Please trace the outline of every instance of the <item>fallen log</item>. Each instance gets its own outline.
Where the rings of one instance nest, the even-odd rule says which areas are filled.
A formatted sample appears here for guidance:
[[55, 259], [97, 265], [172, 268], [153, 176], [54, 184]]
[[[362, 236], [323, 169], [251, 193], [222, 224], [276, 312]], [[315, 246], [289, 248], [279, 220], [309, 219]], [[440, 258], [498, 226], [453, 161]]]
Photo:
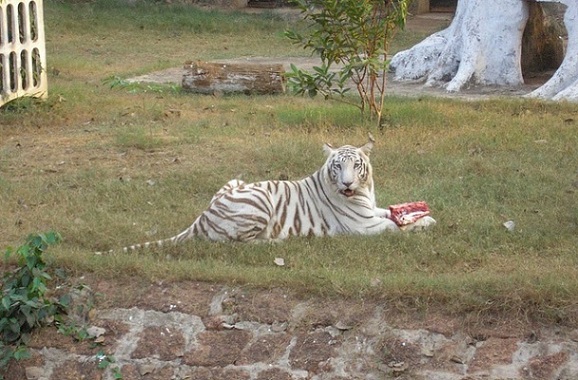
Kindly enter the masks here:
[[186, 71], [183, 76], [182, 82], [182, 86], [184, 90], [202, 94], [226, 94], [243, 93], [248, 95], [259, 94], [278, 94], [283, 93], [285, 89], [284, 82], [284, 69], [282, 64], [267, 64], [245, 63], [242, 64], [218, 63], [199, 61], [194, 62], [187, 62], [184, 67]]

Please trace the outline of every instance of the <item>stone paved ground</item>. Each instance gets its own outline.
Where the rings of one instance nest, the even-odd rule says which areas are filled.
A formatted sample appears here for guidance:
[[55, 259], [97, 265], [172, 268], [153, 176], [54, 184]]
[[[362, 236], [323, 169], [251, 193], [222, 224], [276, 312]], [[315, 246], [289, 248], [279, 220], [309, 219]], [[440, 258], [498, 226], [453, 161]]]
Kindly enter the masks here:
[[326, 299], [296, 295], [282, 289], [260, 290], [192, 282], [167, 284], [146, 282], [135, 279], [120, 281], [84, 278], [91, 289], [77, 300], [77, 306], [93, 304], [93, 309], [84, 308], [82, 313], [96, 338], [79, 342], [50, 328], [43, 328], [31, 338], [32, 358], [11, 364], [6, 380], [142, 379], [147, 380], [191, 379], [240, 380], [304, 380], [385, 379], [472, 380], [513, 379], [578, 379], [578, 331], [561, 327], [540, 327], [527, 323], [499, 320], [473, 325], [462, 319], [448, 318], [439, 313], [420, 314], [400, 313], [377, 301]]

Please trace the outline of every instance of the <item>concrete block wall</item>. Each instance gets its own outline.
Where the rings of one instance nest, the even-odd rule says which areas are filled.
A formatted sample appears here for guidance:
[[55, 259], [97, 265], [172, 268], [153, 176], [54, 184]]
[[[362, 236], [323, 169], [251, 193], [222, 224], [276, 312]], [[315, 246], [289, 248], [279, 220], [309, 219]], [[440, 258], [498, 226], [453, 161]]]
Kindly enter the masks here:
[[43, 13], [43, 0], [3, 0], [0, 4], [0, 106], [18, 97], [28, 96], [44, 98], [47, 96], [46, 56]]

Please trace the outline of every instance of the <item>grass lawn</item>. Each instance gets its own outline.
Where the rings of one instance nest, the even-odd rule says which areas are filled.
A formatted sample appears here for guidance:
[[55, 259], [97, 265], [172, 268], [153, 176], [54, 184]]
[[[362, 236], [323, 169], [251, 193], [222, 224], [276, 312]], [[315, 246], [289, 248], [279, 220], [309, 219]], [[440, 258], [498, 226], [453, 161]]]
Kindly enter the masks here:
[[[578, 108], [575, 104], [551, 103], [519, 99], [465, 102], [445, 99], [388, 97], [386, 104], [389, 126], [380, 130], [360, 118], [357, 108], [315, 99], [287, 96], [263, 97], [230, 96], [214, 97], [188, 94], [169, 86], [110, 86], [122, 79], [159, 69], [180, 66], [187, 60], [259, 56], [289, 57], [307, 54], [283, 37], [284, 28], [304, 26], [269, 12], [260, 15], [202, 10], [174, 5], [143, 3], [133, 6], [107, 1], [84, 3], [46, 2], [45, 11], [48, 59], [49, 99], [41, 103], [24, 99], [0, 109], [0, 247], [17, 246], [29, 232], [60, 231], [65, 241], [49, 251], [51, 263], [78, 275], [89, 271], [105, 278], [133, 275], [160, 281], [203, 280], [264, 287], [287, 286], [300, 291], [334, 296], [376, 298], [404, 308], [423, 310], [442, 307], [450, 314], [498, 315], [578, 325]], [[207, 205], [214, 192], [231, 178], [240, 177], [246, 181], [283, 178], [298, 179], [313, 173], [323, 162], [322, 146], [325, 141], [335, 145], [364, 143], [370, 130], [377, 140], [372, 157], [378, 203], [382, 206], [406, 201], [427, 200], [439, 225], [427, 233], [289, 240], [280, 244], [244, 245], [194, 241], [178, 247], [128, 254], [97, 256], [92, 252], [170, 236], [188, 227]], [[395, 49], [410, 45], [422, 37], [405, 30], [394, 45]], [[501, 223], [514, 220], [516, 228], [509, 233]], [[276, 257], [284, 258], [287, 266], [277, 267], [273, 262]]]

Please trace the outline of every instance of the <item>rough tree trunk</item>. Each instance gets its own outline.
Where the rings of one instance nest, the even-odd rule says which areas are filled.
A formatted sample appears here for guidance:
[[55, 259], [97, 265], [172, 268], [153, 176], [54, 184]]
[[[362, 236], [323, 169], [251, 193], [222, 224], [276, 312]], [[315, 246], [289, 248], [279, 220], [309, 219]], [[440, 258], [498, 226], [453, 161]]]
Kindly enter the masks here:
[[543, 73], [547, 71], [555, 71], [561, 64], [564, 58], [564, 42], [561, 37], [564, 33], [564, 29], [559, 23], [555, 21], [558, 12], [550, 10], [548, 16], [541, 4], [537, 2], [529, 2], [529, 18], [525, 27], [522, 42], [521, 68], [525, 78], [530, 77], [535, 74]]
[[283, 65], [279, 64], [270, 65], [262, 64], [242, 64], [214, 63], [198, 61], [186, 63], [184, 68], [188, 70], [183, 76], [182, 83], [182, 87], [186, 90], [197, 93], [206, 94], [212, 94], [221, 93], [225, 94], [236, 93], [243, 93], [248, 95], [255, 94], [278, 94], [284, 92], [284, 87], [283, 76], [284, 70]]
[[[404, 80], [425, 81], [425, 86], [444, 86], [449, 91], [458, 91], [470, 84], [507, 86], [514, 86], [523, 84], [521, 63], [522, 39], [529, 14], [529, 7], [539, 7], [525, 0], [459, 0], [454, 19], [448, 28], [432, 35], [410, 49], [396, 54], [391, 61], [390, 68], [394, 73], [394, 80]], [[530, 95], [548, 98], [578, 99], [578, 9], [578, 0], [541, 0], [564, 3], [566, 7], [565, 24], [569, 34], [568, 49], [564, 60], [552, 79]]]
[[532, 92], [527, 96], [559, 100], [578, 101], [578, 0], [559, 0], [557, 1], [567, 6], [566, 10], [564, 20], [568, 35], [568, 43], [565, 57], [562, 63], [551, 79], [539, 88]]
[[395, 80], [426, 80], [426, 86], [444, 85], [448, 91], [458, 91], [471, 83], [486, 85], [518, 85], [523, 83], [523, 79], [520, 64], [522, 34], [528, 17], [528, 9], [522, 0], [462, 0], [458, 2], [454, 19], [448, 28], [434, 34], [412, 48], [397, 54], [392, 59], [390, 67], [395, 73]]

